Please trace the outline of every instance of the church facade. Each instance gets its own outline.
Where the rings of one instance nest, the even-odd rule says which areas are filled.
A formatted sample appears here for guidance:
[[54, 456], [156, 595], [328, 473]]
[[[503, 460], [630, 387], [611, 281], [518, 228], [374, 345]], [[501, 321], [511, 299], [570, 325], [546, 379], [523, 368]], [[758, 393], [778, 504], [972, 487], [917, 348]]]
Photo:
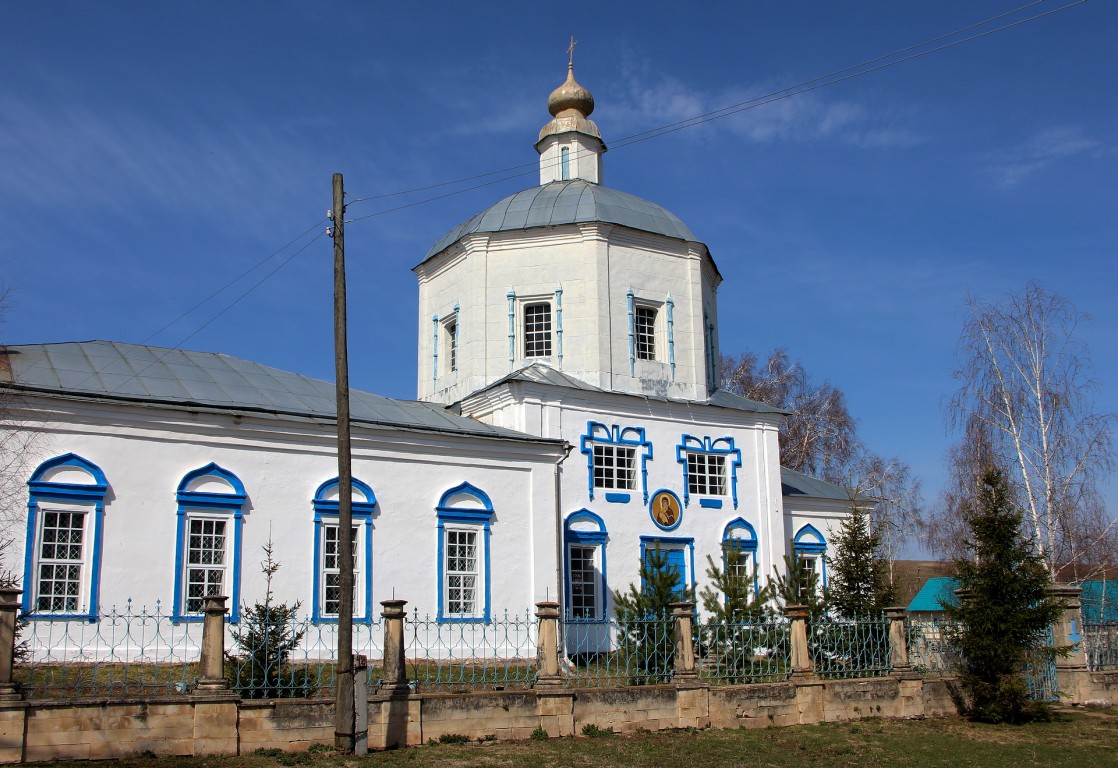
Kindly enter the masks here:
[[[640, 560], [659, 549], [687, 586], [703, 587], [708, 557], [717, 564], [731, 548], [760, 580], [781, 569], [791, 547], [825, 580], [827, 546], [849, 506], [843, 489], [780, 467], [777, 435], [783, 411], [718, 390], [718, 268], [708, 249], [680, 219], [658, 205], [602, 185], [605, 144], [592, 120], [593, 98], [569, 72], [547, 102], [552, 118], [539, 134], [540, 184], [494, 204], [441, 237], [415, 269], [419, 285], [418, 401], [399, 401], [360, 391], [352, 392], [356, 622], [374, 621], [380, 600], [397, 597], [441, 623], [486, 623], [503, 610], [524, 610], [544, 599], [558, 600], [568, 621], [601, 622], [612, 616], [612, 593], [638, 581]], [[269, 541], [281, 566], [271, 585], [278, 600], [300, 601], [316, 623], [336, 621], [338, 605], [338, 516], [333, 385], [221, 355], [103, 342], [10, 346], [0, 356], [0, 382], [13, 397], [6, 429], [31, 434], [25, 505], [9, 511], [21, 521], [14, 549], [23, 571], [23, 613], [34, 622], [89, 622], [113, 604], [161, 605], [179, 622], [197, 621], [206, 594], [229, 594], [232, 622], [265, 592], [261, 549]]]

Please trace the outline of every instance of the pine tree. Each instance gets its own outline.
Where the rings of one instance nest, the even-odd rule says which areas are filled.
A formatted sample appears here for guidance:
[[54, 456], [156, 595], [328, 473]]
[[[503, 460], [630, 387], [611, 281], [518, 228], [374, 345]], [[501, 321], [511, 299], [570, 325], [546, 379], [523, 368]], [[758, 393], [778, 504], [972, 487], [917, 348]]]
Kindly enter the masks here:
[[274, 602], [271, 579], [281, 566], [273, 557], [273, 543], [270, 536], [262, 548], [266, 558], [261, 564], [266, 586], [264, 601], [251, 606], [243, 605], [241, 626], [232, 631], [233, 640], [240, 653], [231, 657], [235, 671], [235, 686], [244, 698], [266, 699], [310, 696], [312, 690], [309, 671], [289, 669], [288, 664], [291, 654], [303, 638], [306, 630], [297, 628], [297, 613], [301, 605], [300, 600], [292, 604]]
[[968, 547], [974, 557], [955, 561], [962, 599], [947, 608], [947, 615], [958, 628], [951, 638], [963, 658], [960, 681], [970, 700], [969, 713], [973, 719], [988, 722], [1022, 722], [1048, 713], [1044, 705], [1030, 701], [1024, 675], [1030, 657], [1061, 652], [1046, 648], [1048, 628], [1058, 619], [1064, 606], [1046, 594], [1049, 580], [1044, 562], [1022, 531], [1023, 511], [1011, 500], [1006, 480], [999, 470], [991, 469], [983, 477], [976, 502], [966, 516], [972, 539]]
[[736, 549], [729, 549], [726, 553], [725, 565], [720, 569], [708, 554], [706, 576], [710, 583], [700, 594], [704, 611], [710, 618], [711, 622], [726, 623], [743, 620], [764, 614], [771, 596], [771, 582], [758, 590], [756, 572], [749, 572], [742, 561], [746, 556]]
[[782, 632], [772, 632], [768, 605], [772, 592], [771, 581], [758, 590], [755, 570], [750, 572], [741, 561], [747, 557], [735, 548], [726, 552], [725, 566], [720, 569], [708, 554], [706, 575], [711, 584], [700, 593], [704, 612], [710, 617], [700, 630], [702, 652], [708, 655], [717, 668], [720, 679], [733, 683], [750, 682], [756, 674], [764, 674], [771, 667], [766, 659], [775, 653], [782, 658], [787, 656], [786, 635]]
[[783, 556], [783, 573], [776, 572], [771, 583], [774, 598], [780, 603], [781, 609], [794, 605], [802, 605], [807, 607], [809, 614], [818, 616], [824, 613], [826, 606], [819, 585], [819, 574], [813, 569], [804, 566], [802, 557], [792, 544], [789, 553]]
[[627, 593], [615, 592], [615, 612], [620, 631], [621, 651], [630, 669], [629, 684], [636, 685], [665, 682], [669, 679], [674, 665], [674, 642], [671, 603], [694, 600], [693, 589], [681, 584], [682, 574], [668, 564], [668, 556], [657, 543], [655, 549], [646, 553], [640, 564], [641, 587], [630, 584]]
[[827, 588], [827, 602], [838, 615], [850, 619], [880, 612], [895, 600], [895, 591], [888, 577], [888, 564], [880, 555], [880, 536], [870, 529], [865, 511], [859, 505], [852, 505], [850, 513], [842, 522], [835, 540], [835, 556], [827, 558], [829, 581]]

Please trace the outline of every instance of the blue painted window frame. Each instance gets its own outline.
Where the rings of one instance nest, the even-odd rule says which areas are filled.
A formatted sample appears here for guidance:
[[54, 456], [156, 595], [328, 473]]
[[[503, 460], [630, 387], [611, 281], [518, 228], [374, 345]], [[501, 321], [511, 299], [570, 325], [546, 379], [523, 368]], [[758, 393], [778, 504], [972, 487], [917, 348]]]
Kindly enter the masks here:
[[[466, 481], [443, 493], [436, 508], [438, 537], [437, 546], [438, 566], [437, 599], [437, 620], [441, 623], [489, 623], [491, 619], [491, 578], [490, 543], [491, 527], [494, 511], [491, 499], [485, 492]], [[478, 616], [446, 615], [444, 602], [446, 559], [445, 547], [447, 524], [453, 529], [475, 528], [481, 533], [481, 579], [482, 583], [479, 593], [482, 599], [482, 605]], [[481, 504], [482, 508], [452, 506], [449, 502], [455, 497], [464, 495], [471, 497]]]
[[[211, 461], [206, 465], [187, 473], [179, 484], [176, 493], [177, 509], [175, 577], [172, 618], [174, 622], [195, 622], [204, 620], [203, 614], [184, 614], [184, 599], [185, 543], [191, 511], [200, 511], [207, 516], [225, 514], [232, 518], [233, 525], [233, 538], [230, 548], [230, 583], [227, 590], [230, 601], [230, 610], [228, 621], [233, 624], [239, 623], [240, 614], [240, 592], [241, 552], [244, 506], [248, 499], [244, 485], [236, 475]], [[194, 481], [206, 477], [212, 477], [227, 483], [234, 489], [232, 493], [193, 491], [187, 490]]]
[[[640, 481], [643, 503], [647, 504], [649, 497], [647, 471], [647, 462], [653, 458], [653, 446], [646, 436], [646, 429], [642, 427], [623, 427], [616, 425], [608, 426], [600, 422], [588, 421], [585, 434], [580, 437], [580, 452], [586, 456], [587, 470], [588, 494], [590, 501], [595, 501], [593, 450], [594, 443], [615, 445], [634, 448], [640, 460]], [[612, 503], [626, 503], [630, 501], [630, 494], [607, 489], [601, 489], [604, 493], [606, 500]]]
[[[737, 478], [737, 471], [742, 466], [741, 450], [737, 448], [733, 437], [712, 438], [708, 436], [700, 437], [684, 434], [676, 448], [677, 462], [682, 465], [684, 506], [689, 506], [690, 500], [687, 453], [696, 453], [726, 456], [729, 474], [725, 481], [728, 483], [734, 509], [738, 509]], [[700, 499], [700, 506], [712, 508], [721, 508], [718, 497], [710, 496]]]
[[[793, 551], [797, 559], [802, 556], [810, 556], [819, 560], [820, 587], [825, 589], [828, 582], [826, 555], [827, 549], [826, 538], [812, 524], [804, 524], [793, 537]], [[815, 541], [809, 541], [806, 537], [814, 537]]]
[[[322, 550], [325, 525], [338, 525], [340, 512], [338, 499], [328, 499], [326, 495], [339, 487], [340, 483], [338, 476], [324, 482], [316, 489], [312, 504], [314, 515], [314, 546], [312, 622], [323, 624], [338, 623], [338, 617], [322, 615]], [[351, 503], [351, 512], [353, 523], [362, 526], [364, 531], [364, 544], [359, 562], [364, 597], [360, 610], [355, 606], [354, 622], [371, 624], [373, 620], [372, 573], [372, 552], [373, 516], [377, 503], [374, 492], [369, 485], [353, 477], [351, 484], [353, 491], [360, 492], [365, 498], [365, 502], [354, 498]]]
[[[584, 508], [569, 514], [564, 523], [564, 577], [565, 593], [564, 610], [567, 621], [582, 623], [599, 623], [607, 620], [607, 552], [608, 532], [602, 517]], [[572, 545], [594, 547], [598, 549], [597, 558], [600, 563], [600, 571], [596, 589], [598, 606], [594, 617], [574, 617], [571, 612], [571, 583], [570, 550]], [[597, 531], [574, 530], [571, 525], [583, 521], [590, 522], [598, 527]]]
[[[67, 453], [42, 462], [28, 479], [29, 493], [24, 568], [24, 590], [21, 609], [23, 615], [33, 620], [84, 620], [95, 622], [99, 616], [99, 587], [102, 559], [104, 501], [108, 488], [107, 477], [97, 465], [74, 453]], [[37, 613], [33, 609], [38, 590], [36, 567], [40, 551], [39, 530], [40, 504], [45, 501], [91, 506], [92, 523], [87, 518], [83, 556], [83, 561], [89, 557], [88, 584], [83, 587], [84, 597], [87, 601], [87, 611], [75, 613]], [[43, 479], [46, 474], [61, 467], [74, 468], [85, 472], [91, 477], [92, 483], [76, 483], [54, 482]]]
[[[723, 571], [728, 567], [728, 556], [731, 551], [739, 552], [739, 557], [743, 554], [748, 555], [752, 567], [754, 590], [755, 597], [759, 592], [759, 575], [757, 555], [759, 544], [755, 528], [741, 516], [731, 521], [725, 526], [722, 539], [723, 561]], [[733, 536], [734, 530], [744, 530], [749, 536]]]
[[676, 537], [652, 535], [641, 535], [640, 540], [640, 562], [644, 564], [647, 550], [654, 550], [659, 543], [661, 550], [671, 548], [684, 550], [686, 554], [686, 562], [690, 577], [688, 585], [693, 591], [696, 585], [694, 537]]

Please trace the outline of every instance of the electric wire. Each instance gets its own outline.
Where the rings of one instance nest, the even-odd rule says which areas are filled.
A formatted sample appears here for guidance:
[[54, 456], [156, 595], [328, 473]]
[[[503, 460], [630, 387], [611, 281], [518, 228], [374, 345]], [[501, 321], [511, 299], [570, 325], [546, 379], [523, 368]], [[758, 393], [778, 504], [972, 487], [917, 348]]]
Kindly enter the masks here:
[[[625, 136], [611, 143], [611, 149], [618, 149], [746, 111], [794, 96], [834, 85], [899, 64], [969, 42], [1084, 4], [1088, 0], [1081, 0], [926, 50], [897, 59], [895, 57], [989, 24], [1045, 2], [1047, 0], [1034, 0], [1027, 4], [906, 47], [900, 48], [853, 65], [848, 66], [754, 98], [661, 126]], [[369, 201], [410, 194], [463, 183], [523, 168], [531, 169], [491, 181], [358, 217], [354, 221], [380, 216], [442, 199], [534, 173], [539, 163], [524, 163], [493, 171], [449, 181], [393, 192], [355, 198], [347, 202], [347, 206]], [[575, 151], [575, 159], [587, 153]]]

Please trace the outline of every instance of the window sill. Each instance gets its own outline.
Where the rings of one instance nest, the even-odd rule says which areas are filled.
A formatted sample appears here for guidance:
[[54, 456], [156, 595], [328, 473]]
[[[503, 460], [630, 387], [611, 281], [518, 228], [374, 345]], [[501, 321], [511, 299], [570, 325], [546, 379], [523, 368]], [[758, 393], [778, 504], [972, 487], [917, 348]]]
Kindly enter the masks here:
[[606, 501], [612, 503], [628, 503], [631, 499], [631, 493], [611, 492], [607, 492], [603, 495]]

